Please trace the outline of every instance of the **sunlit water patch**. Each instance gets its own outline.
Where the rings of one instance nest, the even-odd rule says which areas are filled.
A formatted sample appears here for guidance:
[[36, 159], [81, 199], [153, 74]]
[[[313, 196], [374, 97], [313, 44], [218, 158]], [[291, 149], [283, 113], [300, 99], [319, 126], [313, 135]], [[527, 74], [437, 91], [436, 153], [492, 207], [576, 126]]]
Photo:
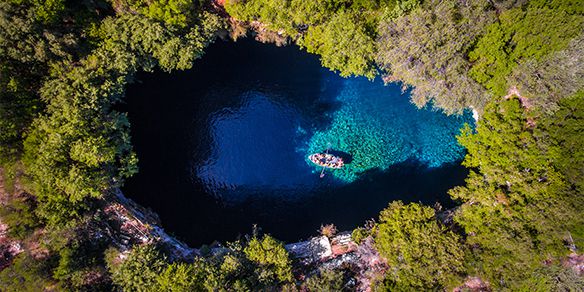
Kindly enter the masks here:
[[408, 94], [401, 93], [399, 85], [393, 84], [385, 87], [380, 81], [371, 82], [363, 78], [350, 78], [342, 82], [342, 88], [336, 98], [341, 105], [340, 109], [330, 114], [332, 118], [330, 125], [322, 130], [316, 131], [306, 147], [308, 153], [320, 152], [330, 149], [347, 153], [352, 156], [352, 161], [342, 169], [332, 171], [333, 175], [344, 181], [351, 182], [367, 171], [373, 169], [386, 170], [393, 165], [409, 160], [414, 160], [430, 167], [438, 167], [444, 164], [453, 163], [463, 158], [464, 150], [454, 138], [465, 123], [474, 123], [470, 114], [460, 116], [447, 116], [439, 111], [426, 108], [420, 110], [408, 101]]

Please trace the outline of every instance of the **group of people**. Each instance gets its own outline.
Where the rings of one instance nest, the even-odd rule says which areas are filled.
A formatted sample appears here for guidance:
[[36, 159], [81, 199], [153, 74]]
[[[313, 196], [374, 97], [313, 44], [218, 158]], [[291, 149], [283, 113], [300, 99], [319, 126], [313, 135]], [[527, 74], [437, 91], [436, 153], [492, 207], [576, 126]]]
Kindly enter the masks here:
[[340, 168], [344, 166], [344, 162], [343, 162], [342, 158], [334, 156], [335, 155], [321, 153], [317, 153], [317, 154], [312, 155], [313, 161], [314, 162], [319, 165], [330, 168]]

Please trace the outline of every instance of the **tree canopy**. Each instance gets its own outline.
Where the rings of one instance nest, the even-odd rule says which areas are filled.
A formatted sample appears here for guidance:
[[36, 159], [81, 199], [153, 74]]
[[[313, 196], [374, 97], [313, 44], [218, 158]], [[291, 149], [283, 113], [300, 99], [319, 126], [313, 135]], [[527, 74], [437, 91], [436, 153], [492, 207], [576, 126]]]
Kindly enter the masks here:
[[530, 59], [539, 60], [550, 53], [564, 49], [573, 38], [582, 32], [584, 17], [582, 9], [575, 0], [548, 2], [544, 1], [532, 1], [528, 5], [507, 10], [500, 14], [497, 22], [493, 23], [486, 28], [486, 32], [478, 41], [475, 47], [469, 54], [469, 60], [474, 63], [468, 75], [498, 95], [505, 95], [508, 86], [505, 78], [511, 73], [513, 69], [521, 60]]
[[390, 269], [387, 273], [385, 287], [391, 290], [426, 290], [438, 286], [445, 286], [451, 278], [462, 271], [464, 254], [460, 244], [460, 237], [440, 224], [435, 216], [435, 211], [430, 207], [414, 204], [405, 205], [400, 201], [394, 201], [385, 209], [381, 211], [376, 231], [374, 235], [376, 247], [382, 256], [386, 259]]
[[[516, 289], [525, 282], [516, 279], [525, 279], [546, 260], [551, 260], [567, 253], [566, 241], [569, 236], [581, 243], [582, 209], [584, 205], [580, 190], [573, 188], [582, 182], [568, 174], [579, 171], [576, 163], [582, 159], [580, 154], [572, 158], [564, 151], [571, 151], [580, 146], [581, 140], [576, 133], [582, 129], [583, 121], [578, 113], [583, 105], [581, 94], [562, 101], [560, 107], [565, 108], [552, 116], [532, 121], [518, 99], [510, 99], [489, 105], [475, 133], [467, 127], [459, 140], [469, 151], [463, 165], [474, 168], [463, 187], [458, 187], [451, 191], [452, 197], [463, 202], [456, 219], [468, 235], [466, 240], [472, 251], [471, 271], [481, 274], [498, 286]], [[565, 140], [557, 135], [558, 131], [570, 138]], [[570, 160], [570, 166], [564, 164], [564, 169], [557, 167]], [[568, 112], [576, 115], [567, 119]]]

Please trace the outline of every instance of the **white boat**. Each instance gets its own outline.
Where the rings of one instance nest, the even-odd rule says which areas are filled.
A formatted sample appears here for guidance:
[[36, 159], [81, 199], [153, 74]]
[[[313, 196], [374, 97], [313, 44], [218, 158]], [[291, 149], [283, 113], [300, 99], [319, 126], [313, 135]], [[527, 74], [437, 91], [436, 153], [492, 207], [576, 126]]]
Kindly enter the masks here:
[[309, 160], [315, 164], [322, 167], [326, 168], [335, 169], [339, 169], [343, 167], [344, 166], [344, 162], [342, 158], [331, 154], [325, 153], [316, 153], [309, 156]]

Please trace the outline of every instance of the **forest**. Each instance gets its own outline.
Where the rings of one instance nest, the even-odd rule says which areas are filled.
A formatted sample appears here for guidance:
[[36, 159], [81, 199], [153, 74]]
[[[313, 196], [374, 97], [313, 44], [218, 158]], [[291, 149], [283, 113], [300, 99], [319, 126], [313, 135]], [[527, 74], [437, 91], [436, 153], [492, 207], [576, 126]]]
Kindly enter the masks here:
[[463, 287], [468, 279], [479, 278], [491, 291], [581, 291], [584, 286], [584, 272], [568, 265], [573, 258], [583, 261], [584, 235], [584, 8], [580, 0], [303, 0], [5, 0], [0, 3], [0, 213], [0, 247], [7, 248], [5, 242], [19, 242], [23, 250], [13, 257], [0, 254], [0, 290], [5, 291], [121, 291], [249, 291], [253, 290], [318, 291], [352, 290], [347, 284], [354, 276], [349, 268], [323, 269], [301, 278], [282, 242], [267, 234], [256, 233], [226, 244], [222, 253], [207, 252], [183, 262], [172, 257], [162, 244], [137, 245], [122, 251], [106, 237], [95, 233], [104, 222], [103, 207], [129, 177], [138, 172], [138, 159], [131, 142], [131, 126], [126, 114], [115, 106], [124, 100], [126, 86], [134, 82], [137, 72], [159, 70], [168, 72], [190, 69], [209, 44], [220, 38], [255, 37], [258, 41], [297, 46], [320, 57], [322, 65], [344, 77], [361, 76], [395, 82], [412, 91], [412, 103], [457, 115], [470, 108], [480, 113], [476, 128], [464, 127], [457, 139], [468, 151], [462, 164], [470, 171], [465, 184], [448, 191], [457, 207], [447, 211], [416, 203], [391, 202], [374, 221], [352, 231], [356, 243], [371, 242], [388, 267], [371, 280], [372, 290], [403, 291], [449, 290]]

